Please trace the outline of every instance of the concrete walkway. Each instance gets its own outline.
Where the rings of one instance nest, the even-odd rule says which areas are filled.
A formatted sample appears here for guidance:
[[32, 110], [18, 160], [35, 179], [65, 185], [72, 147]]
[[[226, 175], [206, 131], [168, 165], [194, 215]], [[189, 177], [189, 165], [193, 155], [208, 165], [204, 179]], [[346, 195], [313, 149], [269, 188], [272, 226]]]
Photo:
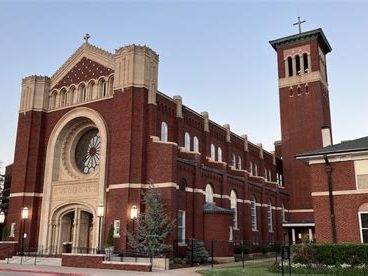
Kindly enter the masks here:
[[[94, 276], [100, 275], [98, 276], [131, 275], [146, 275], [144, 276], [153, 275], [177, 275], [186, 276], [201, 275], [195, 272], [198, 270], [207, 269], [211, 269], [211, 265], [198, 266], [164, 271], [144, 272], [139, 272], [119, 270], [95, 269], [85, 268], [63, 267], [48, 266], [36, 265], [37, 266], [31, 265], [9, 264], [0, 263], [0, 275], [5, 275], [9, 276], [14, 275], [22, 275], [33, 276], [37, 275], [50, 276], [72, 276], [70, 275], [79, 276], [85, 276], [89, 275]], [[268, 259], [263, 259], [246, 261], [245, 263], [251, 264], [267, 262], [271, 262], [275, 258], [266, 258]], [[243, 264], [240, 262], [235, 262], [237, 263], [232, 263], [215, 265], [215, 268], [234, 266]]]

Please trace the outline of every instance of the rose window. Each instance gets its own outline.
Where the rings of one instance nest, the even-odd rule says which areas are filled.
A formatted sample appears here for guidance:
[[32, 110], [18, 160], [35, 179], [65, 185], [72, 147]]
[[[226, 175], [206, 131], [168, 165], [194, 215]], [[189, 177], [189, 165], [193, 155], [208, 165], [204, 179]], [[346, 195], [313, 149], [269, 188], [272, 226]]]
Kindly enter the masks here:
[[92, 129], [83, 134], [77, 144], [75, 154], [75, 158], [76, 164], [78, 168], [82, 173], [86, 174], [90, 174], [96, 172], [99, 166], [100, 162], [100, 156], [101, 140], [100, 135], [97, 129]]

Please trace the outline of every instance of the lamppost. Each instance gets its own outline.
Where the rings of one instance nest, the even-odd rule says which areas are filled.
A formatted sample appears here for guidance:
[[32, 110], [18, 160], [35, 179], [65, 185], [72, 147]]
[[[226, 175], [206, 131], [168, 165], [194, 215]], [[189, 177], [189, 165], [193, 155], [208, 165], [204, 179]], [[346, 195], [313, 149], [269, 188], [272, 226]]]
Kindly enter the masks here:
[[102, 218], [104, 214], [104, 206], [101, 204], [99, 204], [97, 211], [97, 215], [99, 218], [99, 226], [98, 243], [98, 253], [101, 253], [101, 244], [102, 228]]
[[21, 242], [22, 242], [21, 246], [21, 250], [20, 255], [24, 255], [24, 240], [26, 236], [25, 229], [25, 223], [28, 218], [29, 212], [28, 208], [26, 207], [25, 206], [22, 210], [22, 229], [21, 234], [22, 232], [22, 237]]
[[[3, 224], [5, 220], [5, 214], [2, 210], [2, 212], [0, 212], [0, 224]], [[2, 229], [2, 234], [4, 230], [5, 229]], [[1, 241], [1, 236], [0, 239]]]
[[138, 214], [137, 207], [136, 205], [132, 205], [131, 209], [130, 216], [133, 222], [133, 234], [134, 236], [135, 228], [134, 230], [135, 225], [135, 221], [137, 218]]

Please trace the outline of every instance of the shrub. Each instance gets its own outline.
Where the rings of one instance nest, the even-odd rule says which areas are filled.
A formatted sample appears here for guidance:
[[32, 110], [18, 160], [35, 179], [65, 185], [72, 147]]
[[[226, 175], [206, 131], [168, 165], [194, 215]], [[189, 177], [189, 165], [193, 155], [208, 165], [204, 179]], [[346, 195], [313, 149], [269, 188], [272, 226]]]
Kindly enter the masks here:
[[[193, 239], [192, 241], [188, 243], [187, 250], [187, 254], [186, 258], [187, 262], [192, 263], [190, 262], [197, 263], [204, 263], [208, 262], [209, 258], [209, 255], [207, 251], [203, 242]], [[192, 242], [193, 244], [193, 256], [192, 255]], [[192, 261], [192, 256], [193, 258], [193, 260]]]
[[368, 264], [368, 245], [364, 244], [299, 244], [292, 246], [293, 260], [294, 263], [306, 264], [308, 265], [313, 264], [317, 264], [329, 266], [329, 265], [338, 266], [342, 264], [354, 266]]

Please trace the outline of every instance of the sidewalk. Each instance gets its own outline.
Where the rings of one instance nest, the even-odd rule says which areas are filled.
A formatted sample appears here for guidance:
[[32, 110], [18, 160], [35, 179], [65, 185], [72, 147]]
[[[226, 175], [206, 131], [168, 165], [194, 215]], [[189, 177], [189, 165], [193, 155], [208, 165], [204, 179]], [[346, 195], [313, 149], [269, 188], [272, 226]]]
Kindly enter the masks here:
[[[147, 276], [150, 275], [156, 276], [159, 275], [169, 275], [196, 276], [200, 275], [194, 271], [205, 269], [211, 269], [211, 265], [198, 266], [164, 271], [144, 272], [139, 272], [119, 270], [96, 269], [84, 268], [80, 268], [57, 266], [26, 265], [14, 264], [8, 264], [0, 263], [0, 275], [4, 275], [6, 271], [6, 275], [26, 275], [61, 276], [85, 276], [89, 275], [94, 276], [99, 276], [130, 275], [138, 276], [143, 275]], [[215, 265], [215, 268], [227, 267], [241, 265], [243, 264], [241, 262], [232, 263], [222, 264]], [[263, 259], [246, 261], [245, 263], [260, 263], [272, 260], [274, 258], [266, 258], [268, 259]], [[22, 274], [18, 273], [22, 271]]]

